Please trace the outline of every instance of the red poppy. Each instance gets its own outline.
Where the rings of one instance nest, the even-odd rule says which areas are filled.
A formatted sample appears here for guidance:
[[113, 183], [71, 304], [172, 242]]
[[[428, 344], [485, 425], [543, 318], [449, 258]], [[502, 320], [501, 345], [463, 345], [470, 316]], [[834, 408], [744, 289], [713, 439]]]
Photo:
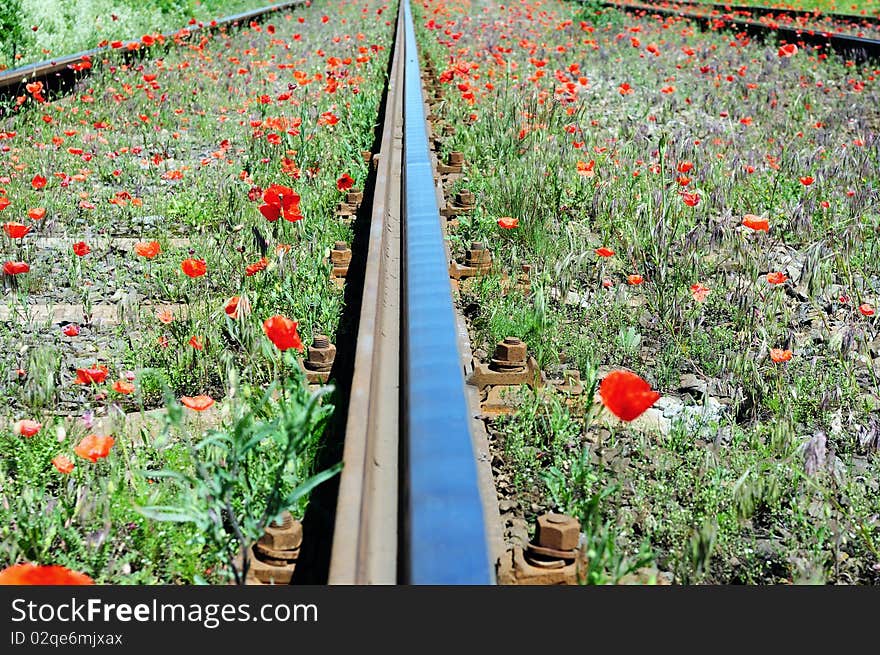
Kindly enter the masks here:
[[142, 242], [136, 243], [134, 247], [135, 251], [138, 255], [147, 259], [154, 259], [161, 251], [160, 245], [158, 241], [151, 241], [149, 242]]
[[345, 191], [353, 187], [355, 181], [347, 174], [349, 173], [344, 173], [337, 181], [337, 188], [341, 191]]
[[47, 179], [41, 175], [37, 174], [32, 178], [31, 182], [32, 188], [36, 190], [41, 189], [45, 187], [47, 183]]
[[65, 474], [69, 474], [74, 468], [74, 463], [67, 457], [63, 455], [59, 455], [52, 459], [52, 463], [59, 472]]
[[20, 262], [6, 261], [3, 267], [4, 274], [5, 273], [12, 276], [29, 272], [30, 268], [28, 264], [24, 262]]
[[687, 173], [693, 169], [694, 164], [688, 161], [682, 161], [677, 166], [677, 171], [682, 174]]
[[605, 258], [613, 256], [615, 252], [605, 247], [601, 247], [597, 249], [596, 248], [595, 252], [599, 257], [603, 257]]
[[786, 58], [790, 57], [794, 55], [798, 52], [798, 48], [796, 44], [786, 44], [779, 47], [777, 54], [779, 58]]
[[505, 229], [513, 229], [518, 227], [519, 219], [511, 217], [500, 217], [497, 222], [499, 226]]
[[23, 419], [15, 423], [13, 427], [13, 432], [25, 437], [31, 437], [37, 434], [42, 427], [42, 424], [33, 420], [27, 419]]
[[285, 351], [291, 348], [298, 350], [303, 350], [303, 345], [297, 332], [297, 327], [298, 323], [280, 315], [276, 315], [264, 321], [263, 325], [264, 331], [268, 337], [279, 350]]
[[74, 452], [81, 457], [95, 463], [98, 459], [105, 458], [109, 455], [110, 450], [115, 443], [115, 439], [111, 436], [102, 436], [91, 434], [82, 439], [78, 445], [74, 448]]
[[595, 163], [594, 159], [588, 162], [578, 161], [577, 164], [577, 172], [580, 176], [590, 178], [595, 176], [595, 169], [594, 171]]
[[206, 265], [205, 260], [189, 258], [182, 262], [181, 267], [184, 273], [191, 278], [196, 278], [206, 274]]
[[260, 213], [268, 220], [272, 222], [277, 221], [280, 216], [291, 222], [295, 222], [303, 218], [300, 212], [299, 202], [301, 197], [290, 188], [282, 185], [272, 184], [263, 192], [263, 200], [264, 204], [259, 207]]
[[183, 396], [180, 400], [183, 405], [195, 411], [199, 411], [200, 412], [205, 410], [212, 406], [215, 402], [210, 396], [203, 394], [193, 397]]
[[94, 584], [93, 580], [85, 574], [73, 571], [62, 566], [54, 565], [38, 565], [30, 563], [23, 563], [8, 567], [0, 572], [0, 585], [90, 585]]
[[863, 303], [858, 308], [861, 313], [865, 316], [872, 316], [876, 313], [874, 309], [869, 303]]
[[770, 354], [771, 360], [775, 363], [779, 363], [786, 362], [791, 360], [793, 355], [792, 351], [787, 349], [771, 349]]
[[5, 210], [9, 205], [10, 207], [11, 201], [5, 196], [0, 196], [0, 211], [1, 211]]
[[267, 258], [264, 257], [252, 264], [251, 264], [246, 267], [246, 276], [252, 276], [259, 272], [263, 270], [268, 266], [269, 262]]
[[752, 214], [746, 214], [743, 218], [743, 226], [755, 231], [762, 231], [769, 232], [769, 220]]
[[234, 296], [225, 303], [224, 311], [230, 318], [234, 320], [238, 319], [239, 315], [246, 315], [249, 310], [249, 305], [247, 300], [238, 296]]
[[644, 280], [643, 276], [638, 274], [627, 275], [627, 282], [631, 285], [640, 285]]
[[72, 337], [78, 336], [80, 332], [79, 326], [71, 323], [65, 326], [62, 330], [62, 332], [65, 336]]
[[808, 186], [814, 183], [814, 178], [811, 176], [803, 176], [799, 178], [800, 182], [805, 186]]
[[683, 200], [685, 204], [691, 207], [695, 207], [701, 200], [701, 196], [697, 193], [685, 193], [687, 192], [681, 194]]
[[109, 370], [104, 365], [98, 365], [92, 368], [84, 368], [76, 369], [76, 378], [74, 382], [76, 384], [102, 384], [105, 380], [109, 372]]
[[777, 285], [782, 284], [788, 280], [788, 277], [784, 273], [780, 272], [772, 272], [767, 274], [767, 279], [768, 283]]
[[631, 421], [637, 418], [660, 398], [660, 394], [652, 390], [649, 384], [639, 376], [631, 372], [619, 370], [610, 373], [602, 380], [599, 391], [601, 399], [606, 408], [623, 421]]
[[203, 337], [195, 335], [193, 335], [190, 339], [188, 343], [194, 348], [198, 350], [204, 350], [204, 344]]
[[113, 390], [118, 393], [125, 395], [132, 393], [135, 389], [133, 384], [124, 380], [116, 380], [112, 386]]
[[82, 257], [90, 253], [91, 251], [90, 247], [84, 242], [80, 241], [81, 242], [74, 243], [72, 247], [74, 252], [77, 256]]
[[690, 286], [690, 290], [693, 297], [696, 302], [704, 302], [711, 290], [706, 286], [701, 283], [696, 283]]
[[10, 238], [15, 239], [20, 239], [30, 232], [31, 227], [15, 222], [8, 222], [3, 225], [3, 229]]
[[42, 207], [37, 207], [28, 209], [28, 217], [35, 221], [41, 220], [45, 217], [46, 213], [46, 209]]
[[169, 309], [164, 309], [157, 312], [157, 320], [164, 324], [168, 324], [174, 321], [174, 315]]

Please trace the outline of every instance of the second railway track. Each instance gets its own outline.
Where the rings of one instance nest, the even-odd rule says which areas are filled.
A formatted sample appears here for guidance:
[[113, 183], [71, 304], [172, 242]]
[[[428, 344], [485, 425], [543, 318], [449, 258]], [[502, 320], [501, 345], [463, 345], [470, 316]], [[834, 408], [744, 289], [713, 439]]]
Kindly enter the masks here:
[[[762, 39], [774, 37], [783, 42], [827, 49], [858, 63], [875, 62], [880, 60], [880, 39], [868, 38], [851, 34], [833, 33], [819, 28], [815, 29], [790, 25], [770, 24], [744, 17], [742, 12], [719, 13], [717, 10], [706, 13], [699, 12], [700, 3], [689, 3], [627, 2], [607, 1], [602, 3], [605, 7], [636, 14], [647, 14], [693, 21], [705, 29], [728, 29]], [[765, 15], [767, 11], [759, 7], [751, 8], [753, 18]], [[714, 5], [705, 5], [711, 9]]]

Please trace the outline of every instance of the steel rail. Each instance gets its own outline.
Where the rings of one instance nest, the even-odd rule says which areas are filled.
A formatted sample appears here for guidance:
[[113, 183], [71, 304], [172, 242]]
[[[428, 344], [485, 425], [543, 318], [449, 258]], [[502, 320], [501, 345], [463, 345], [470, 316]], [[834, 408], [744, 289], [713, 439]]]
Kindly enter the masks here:
[[760, 22], [737, 19], [731, 17], [694, 14], [684, 11], [663, 8], [658, 6], [635, 5], [624, 2], [602, 2], [603, 6], [635, 14], [649, 14], [686, 19], [697, 23], [704, 29], [708, 27], [715, 29], [719, 27], [741, 31], [758, 38], [774, 35], [781, 41], [825, 47], [843, 56], [851, 58], [858, 63], [880, 60], [880, 39], [875, 39], [781, 26], [772, 27]]
[[403, 326], [401, 341], [403, 356], [402, 430], [405, 468], [403, 564], [402, 581], [411, 584], [489, 584], [495, 581], [490, 559], [471, 432], [469, 412], [458, 346], [445, 247], [430, 158], [419, 61], [409, 0], [401, 0], [405, 25], [404, 119]]
[[344, 467], [340, 478], [328, 582], [332, 584], [395, 584], [398, 574], [399, 388], [400, 356], [398, 339], [400, 330], [401, 177], [403, 138], [403, 33], [401, 13], [398, 20], [387, 94], [370, 221], [367, 258], [343, 453]]
[[[28, 82], [48, 80], [54, 76], [71, 75], [77, 73], [71, 67], [83, 63], [106, 53], [116, 53], [127, 54], [127, 50], [115, 49], [108, 45], [87, 50], [44, 61], [34, 63], [0, 72], [0, 97], [14, 94]], [[290, 0], [224, 17], [211, 22], [185, 26], [173, 32], [164, 33], [160, 36], [167, 40], [174, 39], [184, 33], [189, 35], [204, 31], [216, 30], [223, 27], [257, 19], [281, 10], [304, 4], [306, 0]], [[120, 39], [126, 43], [135, 42], [135, 38]], [[143, 53], [144, 49], [140, 48], [134, 53]]]

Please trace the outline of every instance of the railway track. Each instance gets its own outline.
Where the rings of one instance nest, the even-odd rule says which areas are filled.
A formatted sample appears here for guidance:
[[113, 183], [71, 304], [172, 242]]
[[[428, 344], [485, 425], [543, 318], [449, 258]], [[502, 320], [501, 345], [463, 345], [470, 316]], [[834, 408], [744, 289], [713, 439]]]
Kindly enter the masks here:
[[401, 2], [387, 96], [369, 230], [368, 249], [344, 447], [344, 468], [340, 480], [328, 581], [332, 584], [487, 584], [495, 580], [488, 548], [486, 514], [495, 498], [479, 481], [472, 439], [472, 410], [465, 392], [461, 351], [448, 276], [448, 255], [442, 230], [435, 176], [435, 163], [430, 152], [418, 53], [408, 0]]
[[[347, 402], [341, 404], [346, 416], [338, 418], [343, 466], [337, 487], [328, 484], [306, 513], [303, 547], [292, 581], [339, 584], [489, 584], [495, 580], [489, 553], [486, 516], [496, 501], [489, 472], [478, 473], [472, 438], [473, 395], [466, 394], [463, 362], [471, 359], [467, 344], [460, 340], [460, 318], [454, 313], [448, 270], [449, 253], [445, 244], [438, 200], [443, 196], [435, 182], [437, 158], [431, 153], [418, 53], [408, 0], [400, 4], [373, 171], [357, 221], [366, 221], [352, 245], [355, 252], [346, 282], [346, 303], [354, 307], [356, 343], [340, 344], [334, 374]], [[44, 86], [61, 93], [71, 90], [79, 77], [111, 50], [100, 48], [0, 73], [0, 97], [16, 97], [28, 82], [42, 81]], [[300, 3], [296, 0], [218, 20], [210, 29], [244, 24]], [[180, 32], [166, 36], [180, 42]]]
[[[664, 3], [644, 2], [632, 3], [608, 1], [602, 2], [603, 6], [639, 15], [647, 14], [686, 19], [696, 23], [703, 29], [727, 29], [747, 34], [754, 38], [763, 39], [774, 37], [782, 42], [827, 49], [859, 64], [880, 60], [880, 40], [848, 34], [840, 34], [818, 29], [811, 29], [788, 25], [772, 24], [742, 17], [747, 8], [721, 13], [716, 8], [723, 5], [708, 5], [715, 8], [712, 12], [704, 13], [682, 9], [681, 5], [697, 9], [701, 3]], [[768, 8], [748, 7], [751, 16], [758, 17], [771, 14], [776, 11]]]

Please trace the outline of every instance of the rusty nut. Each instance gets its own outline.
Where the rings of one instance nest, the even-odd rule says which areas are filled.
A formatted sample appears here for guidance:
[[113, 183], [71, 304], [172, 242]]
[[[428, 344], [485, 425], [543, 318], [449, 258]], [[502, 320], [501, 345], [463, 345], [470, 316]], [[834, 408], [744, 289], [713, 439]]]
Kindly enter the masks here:
[[483, 243], [477, 242], [473, 242], [470, 248], [466, 250], [465, 258], [465, 262], [468, 266], [475, 267], [481, 267], [486, 268], [491, 267], [492, 260], [490, 251], [484, 247]]
[[345, 242], [337, 241], [330, 253], [330, 257], [331, 263], [335, 266], [341, 267], [349, 265], [352, 257], [352, 253]]
[[273, 523], [268, 526], [265, 530], [264, 535], [260, 537], [259, 543], [275, 551], [287, 551], [296, 549], [301, 545], [303, 536], [302, 525], [300, 522], [293, 519], [289, 512], [283, 512], [281, 524]]
[[538, 517], [536, 539], [539, 546], [562, 551], [569, 551], [577, 548], [579, 539], [580, 525], [576, 518], [563, 514], [549, 513]]
[[494, 352], [493, 359], [502, 362], [507, 362], [519, 364], [525, 364], [527, 357], [527, 344], [516, 337], [508, 337], [497, 344]]
[[311, 346], [307, 348], [307, 358], [306, 363], [309, 368], [320, 370], [329, 370], [332, 366], [336, 353], [336, 346], [330, 343], [328, 337], [324, 335], [316, 335]]
[[475, 195], [470, 191], [466, 190], [462, 190], [456, 194], [456, 201], [458, 205], [465, 206], [469, 206], [475, 204]]

